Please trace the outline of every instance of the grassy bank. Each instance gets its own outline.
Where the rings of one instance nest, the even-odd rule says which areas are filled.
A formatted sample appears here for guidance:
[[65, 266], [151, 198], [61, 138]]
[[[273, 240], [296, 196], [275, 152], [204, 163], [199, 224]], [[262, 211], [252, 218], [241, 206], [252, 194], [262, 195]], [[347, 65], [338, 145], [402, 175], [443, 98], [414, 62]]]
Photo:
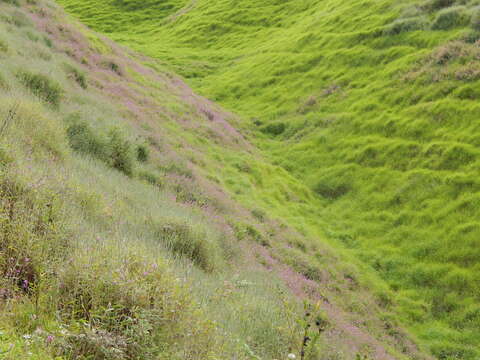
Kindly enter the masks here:
[[[134, 7], [127, 12], [115, 2], [105, 2], [99, 11], [91, 11], [98, 1], [61, 0], [61, 4], [87, 24], [117, 40], [157, 58], [168, 67], [183, 75], [194, 88], [242, 116], [239, 125], [270, 160], [271, 166], [237, 155], [225, 156], [227, 165], [218, 179], [243, 203], [253, 203], [313, 238], [321, 237], [370, 266], [388, 285], [398, 317], [419, 335], [438, 358], [473, 359], [478, 356], [479, 327], [478, 214], [478, 105], [478, 1], [410, 1], [399, 4], [392, 1], [325, 1], [267, 2], [197, 1], [189, 4], [179, 1], [168, 11], [153, 12], [147, 16]], [[102, 20], [113, 13], [110, 23]]]
[[[0, 181], [0, 354], [5, 359], [216, 359], [286, 358], [289, 352], [297, 352], [303, 336], [297, 320], [302, 317], [302, 306], [274, 275], [254, 263], [248, 267], [231, 219], [254, 224], [250, 214], [242, 215], [240, 208], [196, 170], [182, 150], [181, 133], [175, 134], [176, 120], [154, 122], [152, 116], [136, 108], [136, 103], [144, 104], [165, 119], [177, 109], [192, 109], [166, 79], [149, 90], [142, 88], [139, 81], [153, 73], [86, 30], [69, 24], [54, 4], [47, 2], [0, 2]], [[157, 91], [162, 94], [163, 108], [152, 106], [142, 91]], [[191, 115], [204, 123], [205, 130], [215, 131], [206, 119]], [[163, 131], [153, 131], [158, 125]]]

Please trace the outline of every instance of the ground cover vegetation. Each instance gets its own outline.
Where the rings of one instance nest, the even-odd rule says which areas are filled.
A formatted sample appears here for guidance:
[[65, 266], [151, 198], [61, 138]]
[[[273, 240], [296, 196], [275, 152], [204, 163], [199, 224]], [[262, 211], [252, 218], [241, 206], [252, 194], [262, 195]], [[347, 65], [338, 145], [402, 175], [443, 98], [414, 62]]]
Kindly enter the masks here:
[[[302, 221], [302, 212], [320, 209], [311, 190], [282, 168], [272, 164], [231, 125], [239, 125], [241, 120], [191, 91], [187, 85], [158, 62], [121, 47], [70, 19], [53, 1], [0, 1], [0, 261], [0, 356], [7, 359], [284, 359], [290, 354], [306, 359], [395, 358], [429, 359], [427, 351], [401, 326], [391, 292], [365, 264], [307, 234], [287, 225], [292, 217]], [[286, 202], [284, 193], [296, 201]]]
[[[318, 242], [323, 241], [367, 265], [358, 276], [374, 288], [386, 287], [386, 300], [398, 319], [419, 336], [438, 359], [475, 359], [479, 354], [478, 346], [480, 323], [478, 240], [479, 236], [478, 134], [479, 54], [479, 2], [466, 0], [416, 0], [397, 2], [389, 0], [349, 1], [329, 0], [269, 1], [177, 1], [169, 10], [145, 14], [134, 6], [127, 13], [122, 2], [60, 0], [67, 10], [93, 28], [158, 60], [166, 67], [182, 75], [196, 90], [238, 114], [240, 118], [234, 124], [245, 133], [268, 161], [263, 163], [238, 155], [223, 155], [227, 166], [215, 173], [220, 183], [245, 204], [252, 204]], [[304, 255], [311, 263], [316, 261], [310, 250]], [[302, 256], [291, 261], [299, 265]]]
[[[0, 97], [0, 357], [7, 359], [238, 359], [284, 357], [300, 349], [302, 331], [296, 321], [302, 317], [302, 307], [268, 271], [242, 271], [243, 257], [227, 216], [220, 217], [212, 204], [220, 208], [222, 201], [200, 189], [193, 170], [166, 143], [160, 144], [160, 138], [148, 137], [145, 124], [126, 111], [126, 105], [106, 95], [110, 83], [119, 84], [130, 70], [111, 54], [100, 55], [78, 30], [57, 19], [63, 13], [52, 4], [47, 2], [2, 2], [0, 6], [0, 69], [2, 84]], [[91, 56], [76, 60], [74, 52], [81, 49]]]

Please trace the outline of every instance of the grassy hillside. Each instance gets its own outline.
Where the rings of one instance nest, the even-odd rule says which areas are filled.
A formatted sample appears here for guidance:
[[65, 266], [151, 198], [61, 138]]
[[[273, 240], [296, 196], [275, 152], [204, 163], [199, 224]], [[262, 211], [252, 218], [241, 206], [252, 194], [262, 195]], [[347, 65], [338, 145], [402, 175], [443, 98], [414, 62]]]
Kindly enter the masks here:
[[[403, 321], [420, 336], [439, 359], [473, 359], [479, 356], [480, 325], [479, 210], [479, 105], [479, 2], [463, 0], [396, 1], [386, 0], [350, 1], [328, 0], [276, 1], [210, 1], [176, 2], [178, 13], [153, 12], [124, 27], [130, 16], [119, 2], [60, 0], [66, 9], [94, 28], [159, 60], [185, 77], [194, 88], [242, 116], [241, 127], [251, 134], [250, 138], [274, 164], [282, 167], [288, 174], [266, 176], [253, 164], [253, 171], [239, 179], [225, 172], [221, 180], [239, 199], [248, 202], [246, 194], [256, 194], [255, 201], [305, 234], [324, 237], [371, 266], [386, 282], [394, 294], [391, 300]], [[314, 194], [302, 190], [291, 193], [282, 187], [298, 180]], [[99, 2], [105, 5], [96, 13], [87, 10]], [[111, 14], [115, 14], [108, 23], [101, 20]]]
[[[180, 109], [191, 108], [167, 77], [155, 77], [153, 72], [84, 29], [70, 25], [53, 4], [41, 2], [34, 4], [0, 2], [0, 274], [0, 354], [3, 359], [204, 359], [230, 358], [249, 359], [253, 356], [284, 357], [297, 349], [302, 336], [296, 320], [301, 319], [303, 309], [277, 278], [253, 263], [247, 268], [230, 218], [255, 223], [213, 185], [201, 187], [202, 177], [174, 148], [181, 146], [179, 132], [175, 132], [173, 114]], [[163, 103], [163, 124], [142, 110], [142, 104], [158, 112], [143, 91], [157, 92]], [[192, 114], [198, 133], [208, 130], [226, 142], [228, 138], [205, 119]], [[157, 81], [156, 88], [141, 87], [141, 80]]]
[[[421, 345], [402, 327], [392, 293], [369, 268], [346, 253], [318, 242], [309, 213], [319, 213], [322, 203], [307, 187], [280, 166], [273, 165], [231, 125], [242, 121], [191, 91], [187, 85], [157, 62], [123, 48], [68, 18], [55, 3], [44, 1], [11, 1], [0, 1], [0, 240], [0, 357], [10, 359], [285, 359], [290, 352], [299, 356], [303, 348], [307, 359], [354, 359], [357, 355], [380, 359], [430, 359]], [[122, 3], [121, 10], [137, 11], [141, 20], [149, 11]], [[162, 6], [163, 16], [175, 16], [174, 7]], [[289, 223], [304, 224], [303, 232], [295, 230]]]

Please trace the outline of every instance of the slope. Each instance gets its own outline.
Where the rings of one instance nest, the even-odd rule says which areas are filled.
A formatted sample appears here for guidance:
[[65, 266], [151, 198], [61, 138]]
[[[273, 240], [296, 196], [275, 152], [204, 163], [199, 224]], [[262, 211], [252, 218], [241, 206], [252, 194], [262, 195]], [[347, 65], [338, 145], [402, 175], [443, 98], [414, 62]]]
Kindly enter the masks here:
[[[292, 196], [269, 193], [268, 187], [261, 189], [268, 211], [282, 217], [301, 231], [330, 239], [333, 245], [347, 248], [357, 258], [366, 262], [380, 274], [394, 292], [400, 315], [429, 345], [438, 358], [475, 358], [478, 354], [480, 321], [478, 252], [479, 246], [478, 121], [479, 70], [478, 66], [479, 12], [477, 1], [436, 0], [395, 2], [390, 0], [348, 1], [329, 0], [277, 1], [200, 1], [190, 4], [181, 16], [169, 17], [153, 12], [123, 32], [120, 25], [130, 15], [120, 10], [116, 2], [109, 2], [108, 13], [114, 13], [117, 25], [106, 27], [99, 19], [106, 15], [87, 13], [84, 9], [97, 1], [60, 0], [66, 9], [94, 28], [108, 33], [112, 37], [160, 60], [185, 77], [196, 90], [242, 115], [242, 126], [273, 163], [281, 166], [316, 193], [315, 199], [307, 198], [305, 207], [291, 203]], [[230, 177], [225, 183], [234, 193], [246, 185]]]
[[[7, 359], [206, 359], [210, 358], [261, 359], [285, 358], [288, 353], [300, 354], [307, 324], [312, 324], [309, 335], [318, 340], [306, 346], [307, 358], [353, 358], [364, 354], [376, 359], [428, 358], [397, 321], [387, 301], [392, 294], [374, 281], [375, 275], [354, 260], [289, 227], [286, 222], [266, 213], [260, 206], [272, 205], [267, 195], [284, 192], [298, 198], [313, 200], [310, 191], [284, 170], [269, 163], [232, 125], [241, 121], [190, 90], [186, 84], [152, 60], [122, 48], [68, 18], [56, 5], [48, 1], [1, 1], [0, 6], [0, 273], [0, 356]], [[239, 203], [222, 189], [230, 185], [236, 186]], [[295, 203], [293, 214], [316, 207]]]

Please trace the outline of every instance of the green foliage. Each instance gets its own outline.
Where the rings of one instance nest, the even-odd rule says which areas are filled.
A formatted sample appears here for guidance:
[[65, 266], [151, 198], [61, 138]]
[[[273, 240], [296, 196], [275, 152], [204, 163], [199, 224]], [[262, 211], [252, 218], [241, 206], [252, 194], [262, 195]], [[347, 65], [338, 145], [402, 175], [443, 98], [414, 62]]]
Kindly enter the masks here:
[[[95, 259], [88, 255], [84, 255], [62, 270], [59, 276], [60, 287], [56, 296], [56, 303], [62, 317], [74, 323], [88, 322], [89, 326], [83, 326], [75, 332], [68, 333], [60, 346], [60, 351], [69, 358], [90, 357], [105, 359], [152, 359], [161, 356], [173, 355], [176, 349], [182, 349], [183, 356], [188, 359], [198, 356], [207, 356], [215, 349], [209, 349], [207, 344], [215, 344], [214, 329], [208, 322], [194, 315], [196, 309], [183, 289], [175, 284], [175, 280], [162, 264], [148, 263], [134, 254], [125, 253], [123, 260]], [[193, 335], [193, 339], [184, 332], [187, 330]], [[165, 348], [165, 344], [172, 344], [171, 349]]]
[[[283, 357], [298, 339], [298, 329], [294, 323], [296, 304], [282, 284], [267, 271], [243, 269], [243, 261], [227, 222], [231, 209], [217, 213], [216, 198], [206, 191], [194, 175], [186, 154], [172, 151], [201, 135], [189, 130], [177, 132], [177, 121], [169, 118], [167, 125], [158, 120], [163, 111], [147, 116], [151, 120], [150, 136], [157, 138], [159, 132], [173, 147], [162, 153], [158, 142], [152, 142], [151, 156], [140, 155], [131, 139], [139, 139], [139, 125], [147, 132], [146, 119], [135, 118], [106, 93], [112, 77], [97, 76], [94, 83], [104, 91], [68, 85], [60, 71], [80, 66], [60, 52], [85, 51], [86, 62], [93, 65], [101, 56], [85, 45], [83, 35], [72, 26], [65, 31], [67, 20], [59, 8], [40, 0], [24, 2], [18, 10], [0, 1], [0, 26], [9, 30], [2, 34], [9, 46], [8, 57], [3, 57], [1, 70], [13, 91], [4, 92], [0, 100], [0, 354], [7, 359], [161, 359], [184, 360], [207, 359], [250, 359], [248, 349], [266, 359]], [[188, 108], [179, 94], [164, 88], [152, 72], [151, 87], [131, 78], [150, 78], [150, 71], [129, 70], [129, 77], [115, 78], [127, 87], [151, 95], [147, 100], [166, 99], [169, 112], [176, 106]], [[26, 38], [39, 39], [46, 35], [35, 28], [26, 30], [12, 26], [10, 15], [16, 10], [24, 14], [34, 12], [47, 21], [51, 32], [47, 45], [32, 43]], [[49, 106], [55, 103], [53, 80], [40, 74], [57, 74], [66, 92], [57, 89], [61, 99], [61, 112]], [[134, 58], [115, 50], [115, 64], [131, 63]], [[24, 86], [42, 100], [32, 99], [19, 85]], [[179, 204], [179, 193], [185, 198], [197, 200]], [[286, 304], [291, 302], [291, 313], [286, 314]], [[134, 8], [149, 14], [151, 8]], [[193, 114], [194, 120], [206, 120]]]
[[[176, 358], [173, 354], [181, 350], [183, 359], [191, 359], [201, 356], [206, 356], [215, 350], [215, 329], [208, 320], [204, 320], [184, 289], [179, 286], [163, 264], [149, 261], [137, 252], [112, 246], [107, 249], [109, 255], [104, 257], [97, 252], [74, 250], [64, 227], [66, 219], [62, 217], [59, 206], [63, 206], [53, 198], [48, 198], [31, 191], [16, 181], [2, 176], [0, 212], [3, 218], [0, 236], [8, 241], [0, 245], [2, 279], [0, 286], [1, 300], [21, 299], [18, 307], [8, 310], [19, 331], [31, 333], [36, 330], [35, 335], [44, 344], [50, 345], [52, 353], [73, 359], [91, 357], [106, 359], [152, 359], [161, 356]], [[62, 322], [62, 331], [57, 334], [37, 330], [42, 317], [50, 316], [50, 312], [55, 313], [56, 320]], [[35, 317], [22, 318], [28, 304], [32, 304]]]
[[67, 128], [67, 133], [70, 145], [74, 150], [84, 154], [90, 155], [102, 161], [129, 176], [133, 175], [135, 160], [132, 146], [130, 141], [126, 139], [122, 132], [118, 129], [111, 129], [107, 135], [100, 132], [95, 132], [87, 122], [81, 121], [76, 121]]
[[265, 126], [261, 129], [262, 132], [275, 136], [281, 135], [286, 129], [286, 127], [285, 123], [281, 122], [277, 122], [279, 123], [275, 123], [269, 124]]
[[107, 161], [109, 154], [107, 140], [103, 137], [96, 133], [94, 131], [87, 122], [82, 122], [78, 121], [70, 125], [67, 130], [70, 146], [76, 151], [93, 156], [104, 161]]
[[127, 140], [119, 129], [112, 129], [109, 134], [109, 147], [110, 153], [109, 155], [112, 167], [122, 172], [128, 176], [132, 176], [134, 168], [134, 158], [133, 149], [131, 144], [129, 140]]
[[149, 149], [147, 144], [141, 144], [136, 146], [136, 157], [138, 161], [144, 163], [148, 161], [150, 154]]
[[25, 33], [27, 38], [33, 42], [37, 42], [39, 39], [39, 37], [34, 33], [30, 31], [28, 31]]
[[[15, 11], [11, 14], [11, 18], [10, 20], [15, 26], [20, 27], [32, 26], [32, 22], [23, 12], [19, 11]], [[18, 3], [17, 4], [13, 3], [13, 4], [17, 5]]]
[[43, 36], [43, 38], [45, 45], [49, 48], [53, 48], [53, 44], [52, 40], [48, 37], [47, 36]]
[[325, 198], [332, 200], [338, 199], [348, 193], [351, 189], [349, 184], [337, 184], [333, 183], [333, 184], [326, 182], [319, 182], [314, 189], [318, 194]]
[[317, 303], [315, 306], [304, 300], [304, 315], [302, 319], [298, 320], [299, 324], [303, 329], [303, 338], [301, 342], [300, 359], [311, 359], [318, 358], [320, 355], [316, 346], [322, 334], [326, 329], [328, 325], [328, 321], [325, 318], [320, 309], [320, 303]]
[[473, 9], [471, 19], [471, 25], [474, 30], [479, 31], [480, 29], [480, 8], [478, 7], [477, 7]]
[[66, 62], [65, 67], [66, 71], [69, 77], [73, 79], [81, 88], [86, 89], [87, 89], [88, 86], [86, 76], [82, 71], [75, 67], [67, 63]]
[[253, 209], [251, 212], [254, 217], [261, 222], [264, 222], [266, 219], [266, 214], [264, 210], [260, 209]]
[[398, 19], [384, 29], [384, 34], [389, 36], [396, 35], [407, 32], [421, 30], [428, 28], [428, 22], [425, 18], [421, 17], [413, 17], [415, 18]]
[[20, 5], [18, 1], [19, 0], [1, 0], [2, 2], [13, 5], [18, 6]]
[[466, 25], [469, 23], [470, 19], [469, 13], [468, 13], [466, 8], [462, 6], [455, 6], [439, 11], [434, 20], [432, 24], [432, 29], [437, 30], [446, 30], [457, 27]]
[[[369, 3], [337, 0], [291, 2], [265, 1], [260, 12], [257, 2], [246, 0], [232, 8], [230, 2], [210, 2], [202, 0], [174, 21], [164, 21], [164, 14], [131, 14], [118, 6], [95, 0], [61, 0], [63, 5], [87, 24], [130, 46], [159, 59], [188, 79], [192, 87], [247, 119], [262, 119], [242, 124], [255, 134], [253, 142], [282, 169], [250, 163], [248, 173], [238, 168], [239, 160], [222, 154], [214, 154], [236, 170], [226, 169], [227, 175], [217, 175], [232, 193], [305, 232], [324, 240], [327, 228], [332, 246], [346, 247], [358, 258], [372, 266], [388, 285], [396, 289], [399, 303], [398, 316], [415, 330], [425, 344], [449, 350], [452, 342], [466, 349], [478, 346], [474, 335], [479, 327], [473, 322], [461, 322], [464, 315], [458, 306], [452, 308], [451, 303], [478, 302], [475, 281], [466, 276], [461, 277], [466, 292], [452, 290], [454, 298], [443, 304], [439, 301], [452, 286], [451, 281], [442, 281], [436, 266], [449, 261], [474, 273], [473, 263], [478, 257], [466, 235], [455, 230], [459, 224], [474, 221], [480, 214], [476, 177], [479, 155], [476, 149], [480, 143], [476, 121], [479, 73], [478, 61], [475, 1], [440, 0], [403, 2], [384, 0]], [[314, 278], [315, 259], [292, 253], [291, 262]], [[269, 243], [255, 227], [238, 225], [235, 230], [238, 238], [250, 238]], [[106, 24], [102, 19], [115, 13], [115, 20]], [[306, 106], [305, 99], [315, 99], [315, 105]], [[384, 303], [393, 304], [392, 300], [382, 297]], [[480, 234], [474, 227], [468, 234]], [[323, 13], [321, 22], [315, 14]], [[178, 0], [174, 6], [185, 5]]]
[[[474, 306], [478, 301], [478, 276], [477, 227], [464, 225], [475, 222], [479, 215], [478, 198], [478, 107], [474, 98], [478, 88], [478, 58], [473, 48], [449, 42], [468, 35], [470, 45], [474, 44], [476, 34], [460, 27], [468, 23], [468, 14], [473, 3], [464, 1], [398, 2], [382, 0], [376, 2], [327, 0], [323, 1], [265, 1], [260, 9], [256, 1], [246, 0], [235, 4], [202, 0], [169, 18], [185, 5], [185, 1], [142, 2], [136, 1], [121, 2], [62, 0], [62, 4], [93, 28], [108, 32], [109, 36], [159, 59], [172, 69], [180, 72], [198, 90], [247, 119], [259, 118], [258, 129], [242, 123], [252, 134], [273, 124], [273, 132], [250, 137], [266, 156], [241, 154], [250, 160], [248, 173], [237, 168], [239, 148], [232, 151], [204, 140], [201, 125], [195, 128], [200, 134], [193, 134], [173, 121], [167, 123], [175, 130], [169, 140], [204, 150], [207, 170], [239, 200], [265, 209], [268, 213], [309, 236], [307, 250], [288, 254], [292, 265], [311, 278], [320, 279], [324, 267], [309, 248], [320, 240], [329, 241], [339, 255], [346, 246], [348, 253], [365, 263], [365, 274], [375, 268], [375, 287], [395, 289], [395, 297], [386, 291], [379, 291], [378, 302], [392, 310], [400, 321], [418, 334], [422, 342], [430, 347], [437, 357], [460, 357], [471, 359], [478, 357], [478, 328]], [[270, 350], [285, 344], [277, 334], [284, 323], [278, 320], [262, 300], [248, 306], [239, 300], [238, 306], [226, 309], [225, 314], [240, 313], [239, 309], [252, 308], [253, 320], [243, 318], [240, 326], [255, 334], [248, 346], [256, 356], [268, 359], [285, 357]], [[392, 37], [384, 28], [401, 14], [407, 4], [412, 10], [402, 18], [425, 18], [435, 21], [441, 31], [409, 31], [414, 22], [398, 21], [400, 36]], [[235, 228], [238, 238], [251, 238], [267, 245], [275, 242], [250, 223]], [[115, 224], [133, 223], [139, 225], [131, 233], [149, 233], [139, 223], [147, 222], [160, 209], [120, 219]], [[450, 5], [466, 5], [464, 17], [446, 16]], [[145, 185], [108, 171], [104, 176], [111, 181], [132, 181], [137, 189]], [[137, 213], [151, 193], [126, 200], [127, 205], [137, 204]], [[176, 254], [195, 262], [191, 247], [182, 245]], [[163, 165], [160, 171], [175, 175], [186, 170]], [[96, 208], [90, 197], [82, 197], [82, 208]], [[93, 176], [99, 168], [90, 163], [86, 178], [102, 179]], [[132, 189], [114, 182], [122, 194], [133, 194]], [[171, 114], [183, 113], [183, 108], [171, 106]], [[109, 206], [103, 204], [95, 211], [109, 213]], [[316, 99], [315, 105], [304, 107], [305, 99]], [[167, 105], [171, 95], [159, 92]], [[280, 123], [286, 126], [282, 129], [274, 129]], [[320, 183], [320, 193], [314, 193]]]
[[105, 60], [103, 64], [106, 68], [120, 76], [123, 76], [123, 70], [120, 65], [115, 62], [112, 60]]
[[453, 5], [456, 3], [456, 0], [430, 0], [425, 3], [425, 7], [426, 7], [431, 11], [435, 11], [452, 6]]
[[137, 175], [139, 179], [143, 180], [150, 184], [158, 187], [161, 188], [164, 186], [164, 181], [162, 180], [162, 176], [157, 172], [146, 170], [140, 170]]
[[49, 77], [45, 75], [22, 70], [17, 73], [17, 76], [22, 83], [27, 88], [36, 96], [53, 106], [58, 107], [60, 103], [62, 97], [63, 91], [60, 85]]
[[213, 240], [208, 238], [207, 234], [203, 230], [193, 228], [187, 224], [183, 223], [169, 223], [161, 227], [158, 235], [163, 243], [175, 254], [185, 257], [205, 271], [215, 271], [218, 265], [219, 254], [219, 250], [216, 246]]
[[4, 40], [0, 39], [0, 53], [7, 53], [9, 48], [7, 43]]
[[[22, 97], [15, 99], [7, 97], [1, 100], [0, 113], [0, 117], [2, 125], [3, 139], [18, 139], [17, 141], [30, 149], [30, 154], [35, 157], [37, 156], [41, 157], [48, 156], [60, 161], [66, 157], [68, 153], [68, 145], [65, 139], [65, 135], [63, 127], [59, 119], [54, 115], [45, 111], [41, 103]], [[14, 149], [11, 143], [7, 143], [6, 148]]]
[[13, 297], [17, 294], [22, 293], [38, 296], [36, 290], [40, 285], [44, 273], [58, 257], [62, 255], [63, 250], [68, 243], [56, 221], [57, 215], [54, 198], [46, 199], [38, 197], [22, 184], [15, 179], [2, 177], [0, 185], [0, 214], [2, 214], [2, 224], [0, 232], [0, 236], [3, 240], [0, 246], [1, 259], [0, 264], [0, 271], [2, 278], [0, 285], [0, 290], [5, 298]]
[[182, 176], [189, 179], [193, 179], [194, 175], [191, 169], [187, 166], [185, 162], [171, 162], [165, 165], [163, 165], [159, 166], [159, 170], [160, 170], [166, 173], [170, 173]]
[[472, 31], [468, 31], [463, 35], [462, 40], [469, 44], [473, 44], [479, 40], [480, 38], [480, 32], [476, 30], [470, 30]]
[[303, 253], [301, 250], [292, 248], [288, 249], [281, 249], [280, 254], [285, 263], [290, 265], [294, 269], [298, 272], [303, 275], [308, 279], [315, 281], [322, 281], [324, 276], [322, 272], [321, 268], [315, 258], [311, 258]]

